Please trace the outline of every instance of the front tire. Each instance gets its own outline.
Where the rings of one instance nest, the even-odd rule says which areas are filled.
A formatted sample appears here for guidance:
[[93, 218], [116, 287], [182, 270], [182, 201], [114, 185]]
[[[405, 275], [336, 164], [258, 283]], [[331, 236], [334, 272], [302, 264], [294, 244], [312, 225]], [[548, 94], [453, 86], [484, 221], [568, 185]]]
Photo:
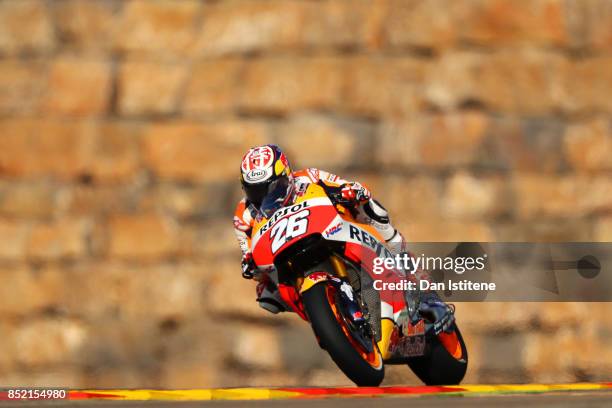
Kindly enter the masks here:
[[336, 287], [327, 282], [323, 282], [315, 285], [303, 294], [303, 302], [315, 334], [318, 338], [321, 346], [327, 351], [333, 360], [349, 379], [359, 386], [379, 386], [384, 377], [384, 366], [382, 358], [375, 341], [371, 339], [373, 351], [369, 353], [351, 337], [349, 328], [339, 312], [335, 302]]

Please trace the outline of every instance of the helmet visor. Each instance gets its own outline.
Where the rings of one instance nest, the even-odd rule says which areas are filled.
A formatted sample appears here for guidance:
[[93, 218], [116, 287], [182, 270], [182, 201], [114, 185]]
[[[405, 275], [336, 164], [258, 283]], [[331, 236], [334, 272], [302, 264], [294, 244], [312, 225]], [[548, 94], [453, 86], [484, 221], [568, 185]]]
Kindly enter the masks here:
[[263, 200], [266, 196], [268, 194], [268, 190], [271, 184], [270, 180], [261, 183], [251, 184], [243, 183], [243, 187], [247, 200], [252, 203], [255, 207], [259, 208]]
[[290, 193], [290, 183], [288, 177], [284, 175], [275, 180], [269, 184], [267, 193], [261, 204], [260, 209], [264, 216], [268, 218], [277, 210], [285, 205], [286, 200]]

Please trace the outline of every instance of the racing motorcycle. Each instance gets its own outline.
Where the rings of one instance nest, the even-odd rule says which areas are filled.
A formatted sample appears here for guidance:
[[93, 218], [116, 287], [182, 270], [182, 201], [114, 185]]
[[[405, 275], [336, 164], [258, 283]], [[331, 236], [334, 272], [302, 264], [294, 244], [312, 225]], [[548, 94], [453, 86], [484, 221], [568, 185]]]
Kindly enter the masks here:
[[278, 286], [281, 296], [288, 307], [311, 325], [320, 347], [327, 351], [338, 367], [358, 386], [377, 386], [383, 381], [385, 364], [407, 364], [426, 385], [458, 384], [463, 378], [467, 368], [468, 356], [466, 346], [455, 322], [449, 331], [434, 335], [430, 329], [432, 325], [415, 311], [414, 291], [382, 290], [376, 284], [377, 279], [387, 282], [400, 282], [407, 276], [394, 269], [386, 270], [384, 274], [374, 273], [372, 265], [375, 257], [392, 256], [378, 232], [369, 225], [357, 221], [351, 210], [331, 201], [329, 188], [321, 184], [309, 184], [290, 205], [284, 206], [281, 195], [269, 194], [261, 206], [261, 215], [254, 227], [251, 244], [254, 261], [264, 279], [270, 279]]

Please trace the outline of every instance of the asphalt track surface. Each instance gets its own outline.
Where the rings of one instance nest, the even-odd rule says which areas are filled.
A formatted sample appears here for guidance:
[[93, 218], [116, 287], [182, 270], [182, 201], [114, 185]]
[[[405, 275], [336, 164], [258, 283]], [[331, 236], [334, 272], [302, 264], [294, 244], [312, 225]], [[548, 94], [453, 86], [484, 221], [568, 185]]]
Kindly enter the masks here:
[[8, 390], [0, 390], [0, 406], [17, 407], [101, 407], [131, 407], [135, 408], [192, 407], [279, 407], [297, 408], [314, 406], [319, 407], [349, 408], [376, 407], [386, 408], [405, 407], [488, 407], [492, 406], [509, 407], [521, 406], [540, 407], [612, 407], [612, 383], [543, 384], [467, 385], [431, 387], [423, 386], [368, 387], [304, 388], [243, 388], [176, 390], [67, 390], [67, 400], [10, 400]]

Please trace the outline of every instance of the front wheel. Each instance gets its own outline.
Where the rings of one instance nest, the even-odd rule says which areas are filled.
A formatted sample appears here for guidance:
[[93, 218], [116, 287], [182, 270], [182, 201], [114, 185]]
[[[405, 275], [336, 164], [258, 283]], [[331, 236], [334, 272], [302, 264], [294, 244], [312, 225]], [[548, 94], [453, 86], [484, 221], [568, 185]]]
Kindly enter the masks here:
[[358, 386], [378, 386], [384, 378], [384, 366], [382, 358], [374, 339], [368, 336], [367, 341], [372, 345], [366, 348], [357, 338], [357, 334], [348, 317], [342, 316], [342, 309], [339, 304], [340, 298], [335, 286], [327, 281], [315, 285], [303, 294], [303, 302], [308, 316], [314, 331], [321, 345], [329, 354], [338, 367]]

